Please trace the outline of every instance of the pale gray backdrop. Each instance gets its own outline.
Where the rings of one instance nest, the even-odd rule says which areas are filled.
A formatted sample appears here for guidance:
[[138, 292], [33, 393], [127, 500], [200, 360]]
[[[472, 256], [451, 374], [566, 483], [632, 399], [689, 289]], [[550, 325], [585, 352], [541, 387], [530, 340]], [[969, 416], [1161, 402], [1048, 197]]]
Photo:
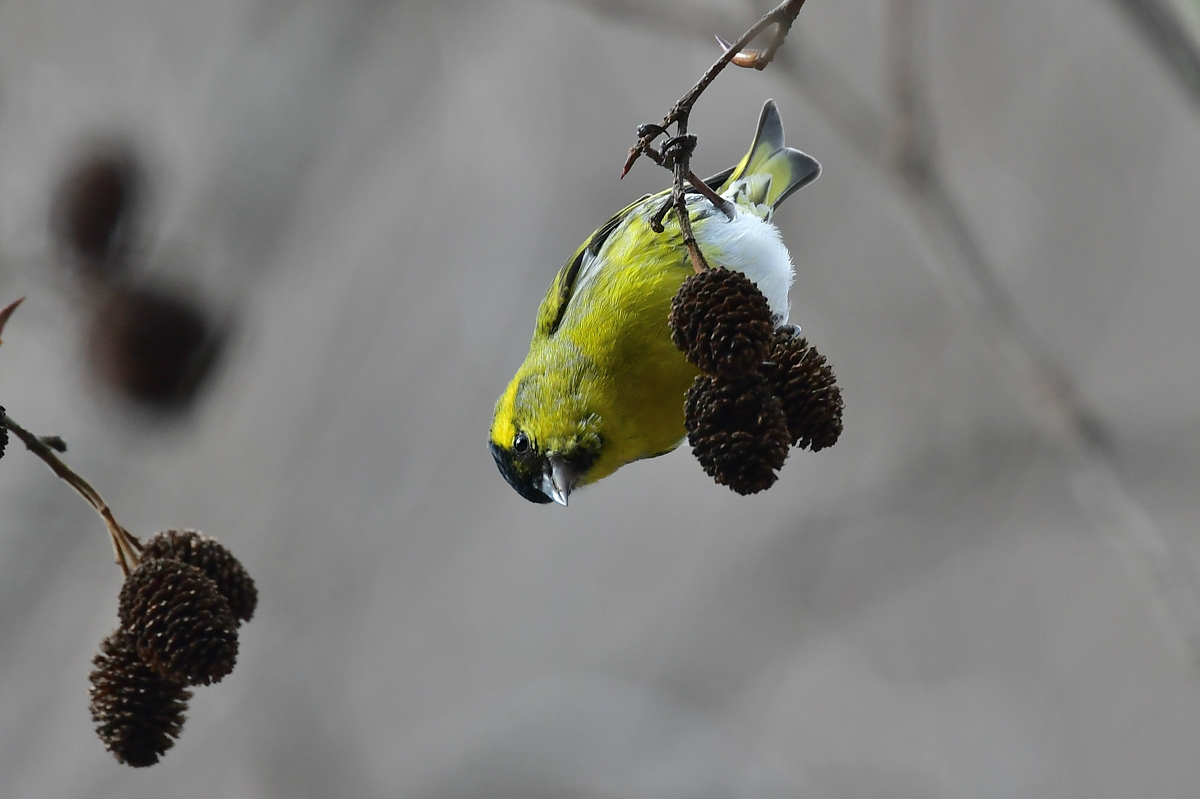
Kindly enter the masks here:
[[[1194, 99], [1118, 5], [1097, 0], [810, 0], [776, 66], [722, 75], [694, 112], [697, 172], [714, 173], [742, 156], [764, 98], [778, 100], [790, 142], [823, 160], [824, 177], [784, 205], [777, 219], [799, 267], [792, 314], [836, 367], [846, 398], [844, 439], [829, 452], [793, 454], [772, 491], [745, 499], [709, 482], [685, 448], [576, 493], [569, 509], [526, 504], [499, 477], [485, 446], [492, 404], [524, 353], [537, 304], [558, 266], [609, 213], [668, 179], [648, 162], [616, 180], [636, 124], [660, 118], [718, 53], [711, 33], [734, 38], [766, 5], [718, 0], [554, 0], [383, 2], [379, 0], [6, 0], [0, 3], [0, 302], [27, 295], [0, 347], [0, 401], [21, 424], [68, 439], [68, 460], [93, 482], [133, 533], [196, 526], [234, 548], [259, 582], [260, 613], [242, 632], [239, 666], [220, 686], [198, 689], [182, 739], [158, 766], [139, 772], [117, 764], [94, 736], [86, 705], [91, 653], [115, 624], [119, 576], [98, 518], [38, 461], [13, 447], [0, 465], [0, 797], [324, 797], [686, 799], [697, 797], [1193, 797], [1200, 793], [1200, 313], [1200, 119]], [[86, 367], [89, 295], [60, 263], [46, 223], [53, 183], [82, 141], [113, 135], [133, 140], [148, 167], [149, 195], [137, 242], [140, 273], [187, 288], [235, 330], [225, 357], [194, 411], [170, 423], [130, 411]]]

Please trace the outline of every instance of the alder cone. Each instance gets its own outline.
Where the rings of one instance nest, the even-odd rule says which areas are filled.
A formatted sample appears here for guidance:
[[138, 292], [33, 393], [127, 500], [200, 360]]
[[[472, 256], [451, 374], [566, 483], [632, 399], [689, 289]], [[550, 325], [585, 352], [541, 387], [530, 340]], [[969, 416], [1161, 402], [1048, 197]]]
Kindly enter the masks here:
[[130, 146], [111, 143], [81, 157], [70, 166], [56, 190], [51, 213], [51, 229], [55, 236], [75, 257], [78, 266], [85, 275], [102, 279], [111, 279], [127, 267], [134, 223], [139, 210], [144, 179], [143, 172]]
[[90, 674], [90, 708], [98, 736], [119, 762], [135, 767], [145, 767], [155, 764], [180, 735], [186, 717], [187, 703], [193, 694], [182, 683], [165, 678], [143, 661], [137, 653], [132, 633], [124, 629], [118, 629], [101, 643], [100, 651], [93, 659], [94, 670]]
[[773, 317], [765, 296], [743, 273], [722, 268], [710, 268], [687, 278], [673, 299], [668, 321], [675, 346], [683, 352], [691, 363], [705, 373], [726, 378], [737, 378], [755, 372], [769, 353], [774, 329]]
[[843, 399], [832, 368], [818, 351], [804, 339], [779, 330], [770, 353], [762, 368], [773, 392], [780, 397], [786, 415], [791, 445], [815, 451], [835, 445], [843, 429]]
[[237, 624], [224, 597], [219, 593], [216, 584], [195, 567], [175, 560], [150, 559], [144, 561], [127, 578], [119, 596], [119, 615], [122, 625], [132, 633], [137, 651], [143, 660], [164, 677], [191, 685], [216, 683], [233, 670], [238, 650]]
[[693, 453], [704, 469], [717, 483], [725, 485], [742, 495], [757, 493], [774, 484], [788, 454], [789, 440], [786, 417], [779, 399], [771, 393], [762, 375], [753, 374], [734, 380], [702, 375], [698, 376], [686, 395], [685, 422]]
[[163, 559], [175, 560], [197, 568], [214, 582], [219, 592], [227, 601], [234, 618], [242, 622], [249, 621], [255, 612], [258, 596], [255, 583], [239, 560], [223, 545], [195, 530], [168, 530], [160, 533], [150, 540], [141, 553], [142, 560]]

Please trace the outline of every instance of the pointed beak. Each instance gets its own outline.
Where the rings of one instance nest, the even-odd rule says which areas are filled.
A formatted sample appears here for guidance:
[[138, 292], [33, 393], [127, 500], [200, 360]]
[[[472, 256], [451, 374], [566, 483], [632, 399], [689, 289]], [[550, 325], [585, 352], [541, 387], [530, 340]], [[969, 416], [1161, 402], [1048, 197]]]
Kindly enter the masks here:
[[548, 459], [541, 487], [544, 494], [563, 506], [567, 506], [570, 493], [577, 482], [578, 477], [568, 464], [560, 456], [550, 456]]

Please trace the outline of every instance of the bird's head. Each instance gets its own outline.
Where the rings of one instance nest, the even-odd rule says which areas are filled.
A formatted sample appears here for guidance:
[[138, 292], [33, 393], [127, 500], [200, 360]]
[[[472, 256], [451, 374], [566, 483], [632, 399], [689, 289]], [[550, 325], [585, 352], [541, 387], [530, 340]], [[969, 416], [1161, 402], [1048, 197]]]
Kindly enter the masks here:
[[[573, 488], [594, 480], [593, 469], [601, 454], [602, 437], [599, 432], [599, 418], [581, 408], [582, 399], [567, 377], [556, 374], [519, 372], [497, 403], [490, 433], [490, 448], [500, 472], [512, 487], [527, 500], [537, 503], [557, 502], [565, 507]], [[567, 379], [567, 383], [556, 385], [559, 379]]]

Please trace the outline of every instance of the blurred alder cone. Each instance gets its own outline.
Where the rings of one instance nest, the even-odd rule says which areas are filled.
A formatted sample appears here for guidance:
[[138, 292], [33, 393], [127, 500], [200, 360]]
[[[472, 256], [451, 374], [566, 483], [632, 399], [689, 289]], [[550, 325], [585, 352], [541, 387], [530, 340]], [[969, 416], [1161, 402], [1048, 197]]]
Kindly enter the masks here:
[[132, 147], [126, 144], [108, 143], [86, 148], [68, 167], [56, 190], [51, 210], [51, 229], [70, 257], [71, 262], [87, 277], [104, 280], [110, 279], [125, 271], [143, 194], [143, 172]]
[[89, 355], [94, 371], [121, 395], [148, 409], [168, 413], [188, 410], [211, 373], [224, 347], [226, 333], [201, 306], [187, 296], [148, 286], [124, 287], [113, 293], [97, 311], [90, 332]]

